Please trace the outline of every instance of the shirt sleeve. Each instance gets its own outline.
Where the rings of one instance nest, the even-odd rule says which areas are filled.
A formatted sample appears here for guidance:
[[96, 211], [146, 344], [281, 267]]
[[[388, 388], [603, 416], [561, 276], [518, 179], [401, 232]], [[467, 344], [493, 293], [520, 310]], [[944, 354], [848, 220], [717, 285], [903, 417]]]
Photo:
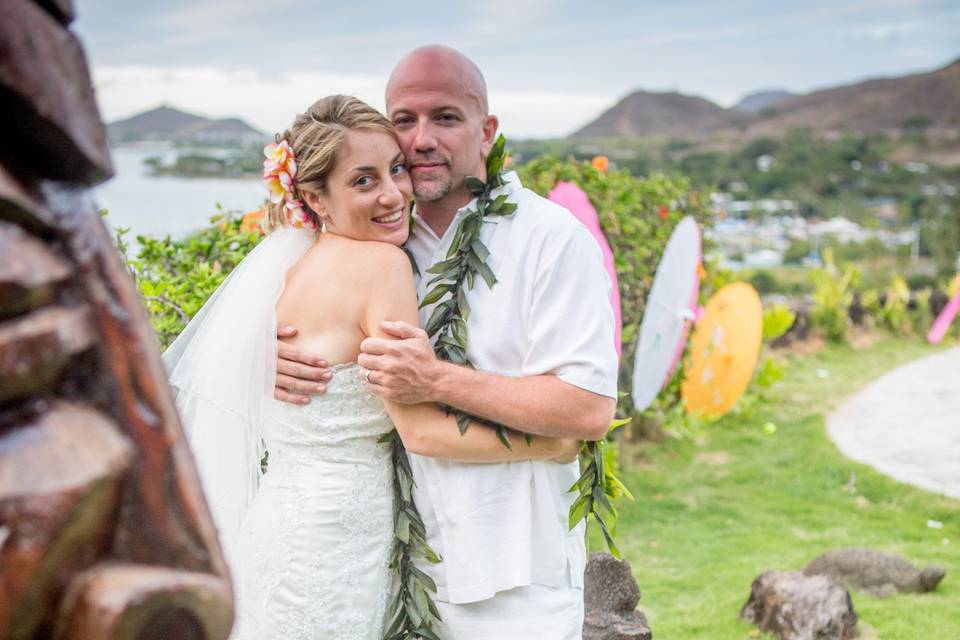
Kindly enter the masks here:
[[528, 321], [529, 344], [523, 368], [526, 375], [552, 374], [568, 383], [600, 395], [616, 398], [619, 362], [615, 346], [615, 318], [610, 300], [611, 281], [604, 267], [602, 253], [595, 239], [583, 225], [578, 224], [562, 243], [553, 249], [547, 248], [542, 252], [535, 272]]

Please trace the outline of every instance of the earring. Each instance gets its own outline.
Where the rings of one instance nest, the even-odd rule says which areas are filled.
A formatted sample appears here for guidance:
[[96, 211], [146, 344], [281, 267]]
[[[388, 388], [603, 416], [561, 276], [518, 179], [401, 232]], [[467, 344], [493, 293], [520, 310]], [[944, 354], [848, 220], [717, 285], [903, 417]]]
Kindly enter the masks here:
[[321, 225], [320, 232], [322, 233], [326, 233], [326, 227], [325, 220], [323, 219], [321, 219]]

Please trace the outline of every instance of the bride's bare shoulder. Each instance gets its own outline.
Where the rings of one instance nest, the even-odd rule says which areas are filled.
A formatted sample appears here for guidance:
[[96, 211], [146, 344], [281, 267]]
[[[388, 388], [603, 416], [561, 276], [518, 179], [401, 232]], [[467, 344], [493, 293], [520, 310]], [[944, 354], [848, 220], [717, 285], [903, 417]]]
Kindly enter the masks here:
[[364, 282], [379, 285], [412, 283], [412, 268], [408, 256], [402, 248], [387, 243], [355, 240], [338, 236], [323, 240], [306, 256], [307, 262], [304, 266], [310, 270], [315, 268], [327, 271], [335, 271], [341, 278], [357, 284]]
[[360, 275], [381, 285], [388, 283], [395, 283], [407, 281], [412, 281], [412, 269], [410, 261], [405, 251], [400, 247], [387, 243], [370, 241], [347, 240], [341, 246], [350, 256], [350, 262]]

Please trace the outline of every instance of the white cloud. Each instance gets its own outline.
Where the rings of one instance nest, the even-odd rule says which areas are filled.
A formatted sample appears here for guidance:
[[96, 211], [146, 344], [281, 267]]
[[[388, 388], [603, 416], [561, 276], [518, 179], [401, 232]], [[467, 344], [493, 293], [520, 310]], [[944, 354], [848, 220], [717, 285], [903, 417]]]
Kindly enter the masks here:
[[[101, 111], [107, 121], [121, 119], [163, 104], [212, 117], [238, 116], [269, 134], [286, 127], [297, 113], [322, 96], [337, 93], [354, 95], [383, 110], [383, 91], [387, 76], [312, 72], [289, 72], [270, 76], [249, 70], [226, 71], [207, 67], [170, 68], [139, 66], [105, 66], [94, 68], [93, 76]], [[490, 96], [491, 109], [500, 117], [502, 130], [511, 137], [550, 137], [566, 135], [585, 123], [614, 102], [613, 96], [580, 94], [567, 92], [499, 90], [493, 84]]]
[[93, 76], [99, 105], [106, 120], [110, 121], [126, 117], [162, 104], [213, 117], [237, 116], [268, 133], [281, 130], [291, 122], [294, 116], [320, 97], [334, 93], [354, 94], [379, 108], [383, 106], [382, 89], [385, 77], [307, 72], [267, 75], [248, 70], [230, 71], [201, 67], [174, 68], [131, 66], [94, 67]]
[[615, 100], [612, 96], [540, 91], [502, 91], [490, 90], [490, 108], [499, 118], [502, 131], [509, 137], [519, 138], [540, 137], [559, 137], [568, 135], [614, 104]]
[[173, 9], [162, 18], [161, 22], [167, 26], [182, 29], [189, 29], [201, 32], [212, 27], [218, 27], [222, 25], [235, 25], [249, 18], [261, 18], [280, 20], [279, 16], [299, 5], [299, 0], [273, 0], [269, 3], [241, 2], [234, 0], [205, 0], [201, 3], [190, 3]]
[[519, 2], [515, 0], [486, 0], [482, 2], [473, 3], [471, 8], [475, 19], [473, 26], [484, 33], [492, 31], [502, 32], [506, 30], [515, 32], [519, 30], [537, 26], [549, 21], [552, 9], [551, 0], [523, 0]]
[[862, 24], [851, 27], [846, 33], [853, 37], [877, 40], [889, 40], [904, 36], [908, 36], [924, 29], [924, 24], [915, 21], [912, 22]]

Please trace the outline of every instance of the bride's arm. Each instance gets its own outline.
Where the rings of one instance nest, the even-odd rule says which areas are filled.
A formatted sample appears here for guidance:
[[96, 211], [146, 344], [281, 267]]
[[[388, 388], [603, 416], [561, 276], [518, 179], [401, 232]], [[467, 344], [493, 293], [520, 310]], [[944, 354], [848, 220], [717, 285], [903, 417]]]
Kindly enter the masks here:
[[[555, 460], [565, 462], [575, 460], [580, 443], [574, 439], [533, 436], [529, 444], [522, 433], [510, 431], [511, 450], [498, 440], [495, 429], [472, 421], [464, 435], [460, 434], [454, 417], [431, 403], [406, 405], [385, 400], [386, 408], [407, 450], [419, 455], [449, 459], [465, 462], [495, 462], [521, 460]], [[369, 336], [382, 337], [381, 321], [387, 319], [401, 319], [414, 325], [419, 324], [417, 303], [412, 271], [406, 254], [393, 246], [377, 244], [371, 248], [365, 268], [369, 270], [370, 285], [366, 316], [361, 322], [363, 331]]]
[[464, 434], [460, 435], [455, 420], [434, 404], [407, 405], [385, 401], [389, 413], [407, 450], [418, 455], [476, 463], [528, 460], [550, 460], [560, 462], [571, 462], [575, 460], [580, 447], [577, 440], [533, 436], [529, 444], [522, 433], [508, 430], [512, 448], [508, 449], [498, 438], [494, 429], [485, 425], [472, 422]]

